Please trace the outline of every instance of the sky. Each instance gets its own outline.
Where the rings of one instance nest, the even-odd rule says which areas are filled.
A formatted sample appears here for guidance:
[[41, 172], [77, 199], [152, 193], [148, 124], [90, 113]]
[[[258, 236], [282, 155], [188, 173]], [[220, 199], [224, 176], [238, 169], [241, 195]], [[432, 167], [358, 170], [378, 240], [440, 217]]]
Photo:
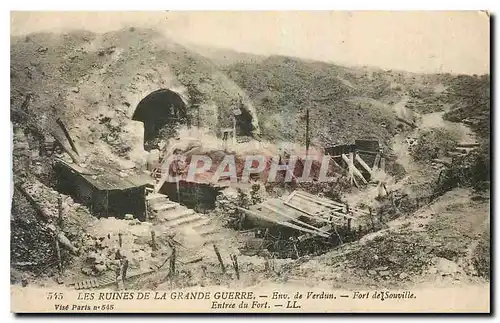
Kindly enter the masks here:
[[181, 43], [189, 43], [211, 47], [223, 48], [263, 55], [277, 54], [331, 62], [343, 65], [354, 66], [366, 65], [390, 69], [429, 73], [454, 73], [477, 74], [490, 73], [490, 33], [489, 18], [486, 13], [477, 11], [407, 11], [403, 12], [385, 11], [282, 11], [275, 12], [243, 11], [181, 12], [158, 11], [154, 12], [11, 12], [11, 35], [17, 35], [40, 31], [64, 31], [70, 29], [85, 29], [96, 32], [105, 32], [130, 26], [155, 28]]

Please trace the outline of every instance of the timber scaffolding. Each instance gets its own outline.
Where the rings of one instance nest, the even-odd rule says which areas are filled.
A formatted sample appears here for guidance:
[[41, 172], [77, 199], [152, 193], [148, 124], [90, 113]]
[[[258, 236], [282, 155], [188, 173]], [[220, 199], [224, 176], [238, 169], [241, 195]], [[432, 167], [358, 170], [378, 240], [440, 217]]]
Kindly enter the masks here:
[[332, 234], [336, 234], [338, 229], [344, 232], [349, 232], [356, 228], [361, 228], [361, 218], [371, 216], [371, 211], [349, 207], [349, 205], [341, 203], [328, 199], [319, 197], [303, 191], [296, 190], [284, 199], [270, 199], [264, 202], [250, 207], [249, 209], [237, 208], [246, 214], [246, 219], [255, 226], [264, 227], [275, 226], [297, 231], [303, 234], [301, 240], [305, 238], [316, 236], [324, 238], [329, 238]]
[[364, 184], [368, 184], [373, 178], [374, 172], [381, 171], [385, 172], [385, 159], [382, 147], [377, 140], [355, 140], [355, 144], [341, 145], [324, 148], [325, 154], [330, 156], [334, 164], [341, 169], [347, 169], [351, 183], [359, 187], [358, 179]]

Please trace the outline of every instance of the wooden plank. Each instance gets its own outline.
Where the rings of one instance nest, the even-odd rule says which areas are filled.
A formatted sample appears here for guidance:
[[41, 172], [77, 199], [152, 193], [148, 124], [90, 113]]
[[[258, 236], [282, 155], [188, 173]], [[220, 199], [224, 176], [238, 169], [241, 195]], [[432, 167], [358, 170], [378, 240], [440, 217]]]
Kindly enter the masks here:
[[294, 191], [287, 197], [286, 202], [290, 202], [290, 201], [295, 195], [297, 191]]
[[[350, 158], [349, 159], [346, 155], [342, 155], [343, 160], [349, 165], [350, 169], [350, 176], [352, 173], [357, 175], [364, 183], [364, 184], [368, 184], [367, 180], [364, 177], [361, 173], [354, 165]], [[351, 182], [352, 184], [352, 181]]]
[[250, 210], [239, 207], [236, 208], [242, 211], [258, 218], [262, 218], [268, 221], [300, 231], [310, 233], [321, 236], [326, 238], [330, 237], [329, 236], [316, 231], [311, 230], [301, 227], [295, 225], [287, 222], [279, 221], [276, 220], [266, 216], [262, 214], [259, 214]]
[[[304, 197], [308, 199], [309, 199], [314, 202], [321, 205], [325, 206], [329, 208], [332, 208], [332, 205], [327, 202], [319, 201], [320, 200], [315, 200], [311, 198], [307, 197]], [[347, 214], [341, 214], [343, 213], [336, 212], [332, 210], [332, 212], [335, 212], [333, 213], [341, 216], [341, 217], [354, 218], [356, 218], [352, 216]], [[335, 207], [334, 205], [333, 207]]]
[[294, 198], [290, 201], [286, 203], [289, 203], [299, 207], [304, 210], [312, 214], [319, 213], [325, 210], [325, 207], [311, 201], [298, 194], [296, 194]]
[[[284, 205], [286, 205], [297, 210], [298, 211], [302, 212], [304, 217], [309, 218], [313, 220], [319, 221], [327, 223], [336, 223], [333, 221], [331, 221], [325, 218], [318, 215], [312, 214], [304, 210], [303, 210], [296, 206], [287, 203]], [[334, 218], [341, 220], [342, 220], [341, 217], [334, 216]]]
[[361, 157], [360, 157], [357, 153], [355, 158], [357, 162], [358, 161], [363, 168], [371, 175], [372, 175], [372, 171], [371, 169]]
[[[353, 155], [355, 155], [351, 152], [350, 154], [349, 152], [349, 159], [348, 161], [344, 159], [347, 162], [349, 170], [349, 175], [351, 184], [353, 184], [354, 176], [354, 162]], [[344, 155], [341, 157], [343, 157]]]
[[271, 211], [288, 218], [295, 222], [296, 223], [301, 226], [304, 226], [322, 233], [329, 234], [309, 224], [292, 217], [293, 216], [290, 216], [285, 213], [278, 210], [277, 209], [265, 204], [261, 204], [261, 206]]
[[374, 161], [372, 169], [372, 171], [376, 171], [378, 167], [380, 160], [381, 157], [380, 154], [377, 154]]
[[380, 153], [378, 151], [374, 151], [360, 150], [355, 151], [358, 153], [372, 155], [376, 155]]
[[380, 161], [380, 169], [385, 172], [385, 158], [382, 157]]
[[[340, 206], [338, 207], [346, 208], [347, 206], [345, 204], [341, 203], [328, 199], [323, 199], [312, 194], [302, 191], [297, 191], [297, 194], [298, 196], [303, 195], [308, 196], [314, 199], [323, 200], [328, 203], [330, 203], [333, 205]], [[349, 210], [368, 215], [370, 213], [366, 210], [365, 210], [353, 207], [349, 207]]]
[[360, 186], [357, 181], [355, 177], [352, 177], [352, 179], [354, 183], [354, 185], [358, 188], [360, 188]]
[[74, 152], [78, 155], [80, 155], [76, 146], [73, 140], [70, 135], [69, 130], [68, 132], [67, 128], [63, 122], [60, 118], [56, 118], [56, 123], [59, 125], [63, 132], [66, 137], [66, 138]]

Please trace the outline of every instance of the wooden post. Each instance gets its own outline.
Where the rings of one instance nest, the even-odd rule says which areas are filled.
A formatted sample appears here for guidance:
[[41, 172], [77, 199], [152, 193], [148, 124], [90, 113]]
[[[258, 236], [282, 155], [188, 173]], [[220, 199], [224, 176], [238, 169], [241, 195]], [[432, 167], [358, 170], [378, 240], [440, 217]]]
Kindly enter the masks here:
[[219, 262], [223, 273], [224, 274], [226, 273], [226, 269], [221, 256], [219, 251], [216, 245], [214, 244], [213, 243], [213, 247]]
[[233, 144], [233, 148], [236, 144], [236, 117], [237, 116], [233, 115], [233, 136], [232, 140]]
[[376, 171], [378, 167], [380, 160], [380, 156], [381, 158], [380, 154], [377, 154], [374, 161], [372, 169], [372, 171]]
[[233, 266], [235, 270], [236, 276], [238, 280], [240, 279], [239, 268], [237, 258], [237, 256], [232, 254], [231, 253], [230, 257], [232, 261]]
[[[347, 219], [347, 230], [350, 231], [350, 227], [351, 223], [350, 220], [351, 220], [350, 218], [348, 219], [345, 217], [344, 218], [344, 222]], [[346, 203], [346, 215], [349, 215], [350, 211], [350, 208], [348, 203]]]
[[63, 228], [63, 213], [62, 200], [62, 196], [60, 195], [58, 195], [58, 224], [61, 229]]
[[308, 154], [310, 142], [309, 129], [309, 109], [306, 109], [306, 136], [305, 140], [306, 144], [306, 157]]
[[350, 180], [351, 184], [353, 184], [354, 178], [354, 155], [351, 151], [351, 153], [349, 153], [349, 172]]
[[126, 280], [127, 272], [129, 263], [128, 259], [124, 258], [121, 261], [121, 265], [120, 272], [123, 282]]
[[119, 247], [122, 248], [122, 233], [118, 233], [119, 241]]
[[172, 280], [175, 276], [176, 271], [175, 267], [176, 259], [176, 249], [172, 244], [171, 249], [172, 247], [172, 253], [170, 258], [169, 275], [170, 279]]
[[147, 197], [146, 199], [148, 192], [147, 194], [147, 189], [145, 185], [144, 190], [144, 199], [145, 203], [144, 218], [146, 220], [148, 220], [148, 204]]
[[56, 234], [54, 238], [55, 240], [55, 245], [58, 262], [59, 275], [62, 275], [62, 261], [60, 248], [58, 239]]
[[153, 229], [151, 232], [151, 246], [153, 251], [157, 251], [158, 250], [155, 239], [155, 232]]
[[370, 206], [369, 210], [369, 214], [371, 223], [372, 230], [376, 229], [375, 228], [375, 226], [372, 213], [372, 209]]
[[382, 157], [380, 160], [380, 169], [385, 172], [385, 158]]
[[200, 126], [200, 105], [198, 102], [197, 107], [197, 125], [199, 129]]
[[354, 180], [354, 175], [358, 176], [363, 182], [364, 184], [368, 184], [368, 182], [364, 177], [360, 171], [355, 166], [353, 162], [354, 158], [354, 154], [352, 153], [351, 152], [349, 158], [347, 155], [343, 154], [341, 156], [344, 161], [348, 166], [349, 171], [349, 175], [351, 179], [351, 184], [353, 184]]

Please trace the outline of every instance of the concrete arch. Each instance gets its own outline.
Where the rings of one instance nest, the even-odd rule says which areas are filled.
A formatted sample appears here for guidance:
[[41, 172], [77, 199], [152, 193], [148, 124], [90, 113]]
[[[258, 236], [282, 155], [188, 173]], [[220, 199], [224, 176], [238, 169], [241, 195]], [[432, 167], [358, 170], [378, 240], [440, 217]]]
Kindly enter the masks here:
[[160, 129], [169, 124], [188, 123], [188, 105], [181, 95], [169, 89], [160, 89], [150, 93], [139, 102], [132, 116], [132, 120], [139, 121], [144, 123], [144, 150], [150, 150], [149, 143], [159, 136]]

